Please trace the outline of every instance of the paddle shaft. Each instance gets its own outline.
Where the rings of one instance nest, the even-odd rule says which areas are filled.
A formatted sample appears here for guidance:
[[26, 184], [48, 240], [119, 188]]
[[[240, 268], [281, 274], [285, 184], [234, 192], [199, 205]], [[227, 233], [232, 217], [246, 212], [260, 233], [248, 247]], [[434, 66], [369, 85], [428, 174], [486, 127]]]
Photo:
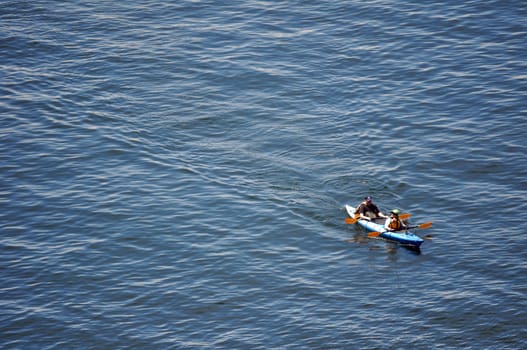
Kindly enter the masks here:
[[[431, 227], [432, 226], [432, 222], [428, 222], [415, 226], [407, 227], [407, 229], [414, 228], [427, 229]], [[368, 237], [378, 237], [383, 232], [373, 231], [375, 232], [370, 232], [368, 233]], [[397, 232], [395, 231], [384, 231], [387, 232]], [[400, 231], [402, 231], [401, 229]]]
[[[355, 215], [355, 217], [351, 218], [347, 218], [345, 219], [345, 223], [349, 224], [353, 224], [357, 222], [360, 218], [361, 219], [359, 215]], [[403, 220], [407, 219], [412, 215], [409, 213], [404, 213], [399, 215], [399, 219]], [[379, 218], [381, 218], [380, 216]]]

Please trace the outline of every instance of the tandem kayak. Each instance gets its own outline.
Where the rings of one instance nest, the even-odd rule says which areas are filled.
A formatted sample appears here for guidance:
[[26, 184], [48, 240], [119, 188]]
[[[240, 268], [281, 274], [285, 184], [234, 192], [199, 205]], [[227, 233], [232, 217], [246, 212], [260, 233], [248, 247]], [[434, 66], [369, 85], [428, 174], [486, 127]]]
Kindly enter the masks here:
[[[362, 219], [358, 219], [357, 223], [369, 232], [382, 232], [378, 237], [382, 238], [402, 244], [412, 246], [418, 248], [423, 243], [423, 239], [413, 233], [409, 231], [404, 231], [392, 232], [385, 229], [383, 224], [380, 224]], [[346, 205], [346, 211], [349, 216], [353, 218], [354, 216], [355, 208], [349, 205]]]

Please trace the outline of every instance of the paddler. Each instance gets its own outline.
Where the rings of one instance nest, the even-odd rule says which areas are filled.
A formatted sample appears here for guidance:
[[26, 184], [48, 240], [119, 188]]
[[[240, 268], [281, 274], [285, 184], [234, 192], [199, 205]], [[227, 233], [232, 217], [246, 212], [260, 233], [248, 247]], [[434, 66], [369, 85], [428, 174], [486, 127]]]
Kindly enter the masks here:
[[359, 214], [360, 218], [370, 221], [375, 222], [376, 219], [381, 218], [389, 218], [382, 213], [379, 209], [373, 202], [371, 196], [367, 196], [362, 203], [361, 202], [354, 213]]
[[400, 211], [397, 209], [392, 209], [390, 213], [390, 217], [386, 219], [385, 226], [385, 228], [389, 231], [398, 231], [407, 229], [407, 226], [401, 221], [399, 217]]

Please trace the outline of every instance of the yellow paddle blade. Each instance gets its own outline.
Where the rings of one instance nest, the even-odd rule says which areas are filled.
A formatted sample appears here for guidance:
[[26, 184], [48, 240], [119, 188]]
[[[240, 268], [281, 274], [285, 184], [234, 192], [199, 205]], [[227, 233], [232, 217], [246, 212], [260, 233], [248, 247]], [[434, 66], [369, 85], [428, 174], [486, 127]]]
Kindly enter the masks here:
[[432, 222], [426, 222], [428, 223], [424, 223], [417, 226], [418, 228], [423, 229], [427, 229], [431, 227], [432, 226]]
[[353, 218], [349, 217], [345, 219], [345, 223], [349, 224], [353, 224], [357, 222], [360, 217], [360, 215], [359, 214], [355, 214], [355, 216]]
[[368, 235], [368, 237], [372, 238], [377, 237], [382, 233], [380, 232], [369, 232]]
[[349, 224], [353, 224], [357, 222], [359, 220], [355, 218], [349, 218], [349, 217], [345, 219], [345, 223]]

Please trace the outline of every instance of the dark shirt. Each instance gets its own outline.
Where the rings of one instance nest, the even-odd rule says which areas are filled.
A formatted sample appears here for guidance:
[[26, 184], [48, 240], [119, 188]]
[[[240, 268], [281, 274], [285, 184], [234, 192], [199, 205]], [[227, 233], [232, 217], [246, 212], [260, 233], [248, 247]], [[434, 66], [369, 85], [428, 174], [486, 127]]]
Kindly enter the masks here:
[[376, 205], [372, 203], [369, 204], [362, 204], [359, 211], [360, 214], [368, 216], [367, 213], [370, 212], [374, 214], [377, 217], [380, 211]]

